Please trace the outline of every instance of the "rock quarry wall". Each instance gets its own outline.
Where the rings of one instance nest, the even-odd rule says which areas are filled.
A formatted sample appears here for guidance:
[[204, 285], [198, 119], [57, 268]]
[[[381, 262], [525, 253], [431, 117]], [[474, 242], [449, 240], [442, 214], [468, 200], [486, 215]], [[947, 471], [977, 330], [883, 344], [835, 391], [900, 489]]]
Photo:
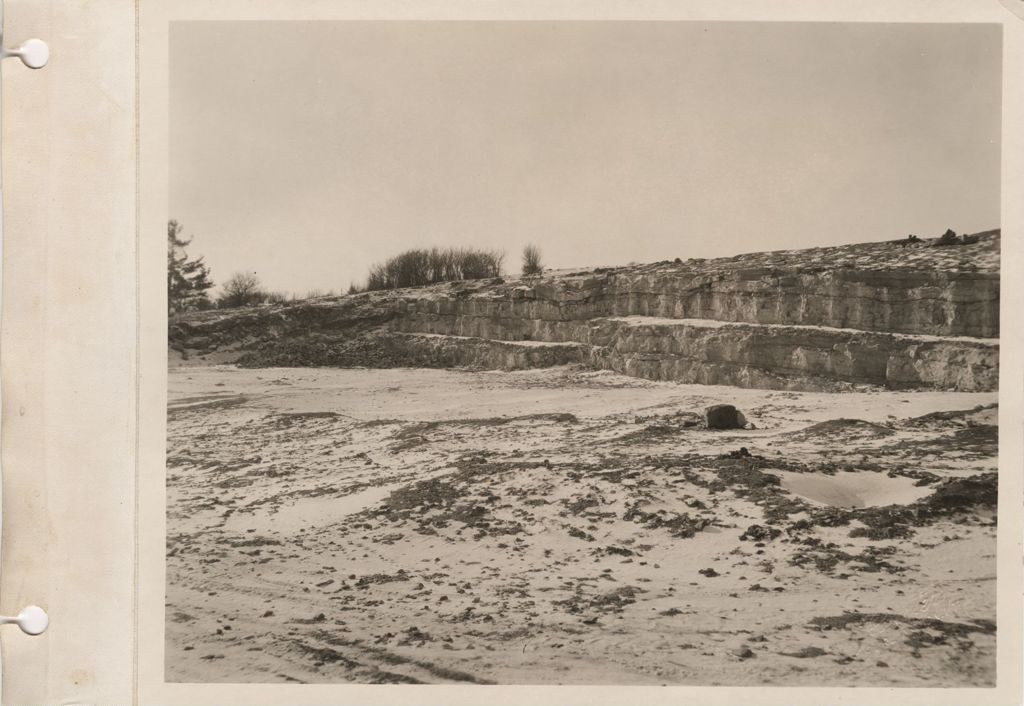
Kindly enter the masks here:
[[593, 365], [648, 379], [780, 389], [827, 390], [839, 383], [878, 385], [896, 389], [924, 388], [970, 390], [992, 390], [998, 385], [998, 347], [978, 342], [930, 340], [917, 337], [839, 330], [777, 326], [726, 325], [719, 327], [694, 326], [665, 323], [610, 322], [597, 324], [590, 334], [594, 345], [587, 349]]
[[[581, 325], [574, 322], [563, 329], [565, 339], [577, 344], [548, 357], [549, 365], [573, 362], [645, 379], [772, 389], [803, 390], [835, 390], [857, 385], [872, 385], [898, 389], [945, 389], [981, 391], [998, 389], [998, 345], [984, 341], [952, 340], [843, 330], [735, 324], [713, 326], [604, 319]], [[440, 355], [459, 364], [499, 370], [541, 366], [522, 362], [541, 359], [538, 353], [549, 346], [528, 346], [531, 342], [507, 342], [485, 338], [406, 333], [410, 345], [420, 352], [434, 345]], [[544, 327], [550, 340], [554, 340], [557, 323]], [[409, 323], [397, 318], [394, 323], [406, 328]]]
[[535, 335], [546, 322], [581, 321], [600, 317], [643, 316], [683, 319], [699, 319], [760, 324], [809, 325], [887, 332], [992, 338], [999, 334], [999, 274], [983, 272], [934, 272], [837, 270], [811, 274], [760, 269], [708, 274], [665, 268], [654, 272], [613, 274], [542, 281], [465, 297], [455, 293], [429, 297], [409, 296], [399, 303], [402, 317], [416, 318], [437, 329], [430, 319], [455, 319], [446, 326], [460, 335], [509, 338]]
[[952, 248], [908, 249], [889, 243], [746, 256], [732, 259], [613, 268], [511, 280], [478, 280], [387, 292], [374, 292], [231, 312], [217, 311], [177, 317], [170, 325], [170, 347], [200, 355], [234, 350], [249, 365], [420, 365], [512, 369], [576, 363], [655, 380], [782, 389], [829, 390], [862, 383], [900, 389], [995, 390], [998, 385], [999, 286], [998, 233], [988, 233], [978, 243]]

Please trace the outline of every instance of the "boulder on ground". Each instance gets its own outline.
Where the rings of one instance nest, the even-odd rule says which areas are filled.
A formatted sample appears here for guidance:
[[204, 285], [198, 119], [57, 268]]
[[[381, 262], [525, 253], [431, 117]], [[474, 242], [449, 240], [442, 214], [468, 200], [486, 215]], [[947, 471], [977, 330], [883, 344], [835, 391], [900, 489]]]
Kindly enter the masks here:
[[755, 653], [746, 645], [743, 645], [733, 650], [732, 654], [741, 660], [745, 660], [754, 657]]
[[708, 429], [742, 429], [749, 423], [743, 414], [735, 406], [727, 404], [719, 404], [708, 407], [705, 411], [705, 418]]

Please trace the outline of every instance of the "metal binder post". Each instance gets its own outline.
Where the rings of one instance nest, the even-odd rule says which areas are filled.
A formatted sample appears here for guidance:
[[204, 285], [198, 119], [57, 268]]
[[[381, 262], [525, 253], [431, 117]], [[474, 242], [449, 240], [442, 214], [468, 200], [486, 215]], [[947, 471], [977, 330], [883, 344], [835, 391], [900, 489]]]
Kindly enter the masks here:
[[41, 608], [37, 606], [28, 606], [21, 611], [18, 616], [13, 617], [5, 616], [0, 616], [0, 625], [5, 624], [17, 624], [24, 633], [31, 635], [39, 635], [47, 629], [49, 621], [47, 613]]
[[[2, 4], [0, 4], [0, 59], [14, 56], [19, 58], [24, 65], [33, 69], [39, 69], [45, 66], [49, 59], [49, 47], [45, 42], [39, 39], [30, 39], [15, 48], [10, 50], [3, 46], [2, 25]], [[0, 625], [7, 624], [17, 624], [23, 632], [29, 635], [39, 635], [47, 629], [49, 621], [46, 611], [39, 607], [33, 605], [25, 608], [16, 616], [0, 616]], [[2, 188], [0, 188], [0, 255], [2, 255]], [[2, 499], [2, 490], [0, 490], [0, 499]]]
[[0, 47], [0, 59], [15, 56], [19, 58], [24, 65], [32, 69], [39, 69], [45, 66], [49, 59], [49, 47], [44, 41], [34, 38], [28, 40], [19, 46], [10, 50], [5, 47]]

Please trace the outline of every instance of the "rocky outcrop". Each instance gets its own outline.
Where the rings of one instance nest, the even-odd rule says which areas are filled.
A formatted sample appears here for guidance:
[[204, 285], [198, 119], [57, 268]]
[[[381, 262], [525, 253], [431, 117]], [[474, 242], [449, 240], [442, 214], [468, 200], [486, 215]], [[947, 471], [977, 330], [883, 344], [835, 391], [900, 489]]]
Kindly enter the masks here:
[[391, 344], [416, 351], [439, 363], [436, 367], [467, 367], [485, 369], [516, 370], [547, 367], [577, 363], [583, 360], [585, 346], [573, 343], [532, 344], [528, 342], [513, 342], [474, 338], [460, 338], [427, 334], [402, 334], [400, 338], [394, 338]]
[[743, 323], [823, 326], [876, 331], [946, 336], [999, 337], [998, 231], [980, 235], [975, 243], [945, 248], [886, 243], [754, 255], [711, 261], [692, 261], [559, 274], [548, 278], [504, 283], [407, 290], [397, 304], [407, 327], [437, 333], [507, 339], [544, 338], [546, 322], [584, 321], [598, 317], [651, 316], [680, 319], [703, 319]]
[[405, 327], [440, 333], [498, 338], [545, 338], [548, 322], [585, 321], [598, 317], [635, 315], [682, 319], [702, 319], [743, 323], [791, 325], [817, 325], [873, 331], [955, 336], [998, 337], [999, 278], [988, 273], [887, 272], [837, 271], [815, 274], [752, 270], [713, 275], [665, 269], [648, 273], [625, 273], [566, 279], [469, 295], [441, 292], [436, 297], [406, 296], [398, 304]]
[[648, 379], [782, 389], [824, 390], [862, 384], [911, 389], [993, 390], [998, 386], [999, 235], [991, 231], [966, 244], [932, 248], [931, 244], [877, 243], [814, 250], [756, 254], [735, 258], [555, 273], [542, 278], [459, 282], [415, 289], [368, 293], [232, 312], [215, 311], [176, 318], [170, 325], [170, 347], [188, 353], [236, 350], [247, 365], [419, 365], [516, 369], [574, 362]]
[[927, 388], [971, 391], [996, 389], [998, 382], [998, 346], [994, 341], [949, 340], [933, 337], [865, 332], [848, 329], [738, 324], [709, 326], [636, 318], [629, 320], [609, 320], [596, 324], [591, 333], [588, 364], [647, 379], [778, 389], [827, 390], [843, 384], [877, 385], [895, 389]]

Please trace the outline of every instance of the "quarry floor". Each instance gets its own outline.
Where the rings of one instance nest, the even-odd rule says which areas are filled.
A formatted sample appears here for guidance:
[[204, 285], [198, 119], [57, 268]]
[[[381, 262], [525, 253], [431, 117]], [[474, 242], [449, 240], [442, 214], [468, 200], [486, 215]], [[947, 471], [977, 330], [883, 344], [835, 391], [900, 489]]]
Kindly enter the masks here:
[[[987, 686], [995, 683], [995, 507], [984, 503], [865, 534], [866, 510], [895, 504], [926, 508], [930, 494], [947, 478], [979, 478], [996, 471], [996, 393], [902, 392], [799, 393], [653, 382], [569, 367], [512, 372], [405, 369], [242, 369], [229, 366], [171, 367], [168, 402], [166, 679], [187, 682], [284, 682], [909, 686]], [[757, 429], [728, 431], [706, 430], [697, 420], [705, 407], [719, 402], [737, 405]]]

